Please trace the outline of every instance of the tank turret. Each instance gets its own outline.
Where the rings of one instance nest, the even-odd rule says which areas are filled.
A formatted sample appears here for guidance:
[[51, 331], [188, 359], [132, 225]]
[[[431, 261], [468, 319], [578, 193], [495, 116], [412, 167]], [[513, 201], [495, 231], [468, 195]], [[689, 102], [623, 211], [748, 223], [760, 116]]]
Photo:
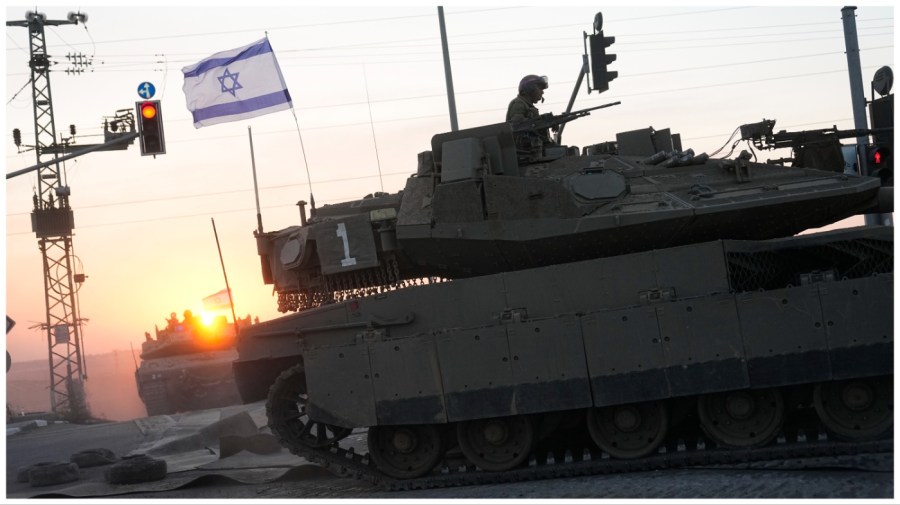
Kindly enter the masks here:
[[678, 135], [651, 128], [620, 133], [615, 140], [580, 148], [532, 139], [547, 137], [534, 134], [590, 113], [580, 111], [557, 116], [549, 115], [520, 124], [501, 123], [434, 135], [430, 150], [420, 154], [418, 168], [398, 193], [369, 195], [364, 199], [320, 207], [305, 224], [256, 236], [266, 284], [274, 284], [280, 311], [293, 311], [418, 283], [496, 273], [722, 239], [768, 239], [788, 236], [878, 208], [881, 180], [818, 168], [759, 163], [748, 151], [733, 159], [716, 159], [681, 148]]

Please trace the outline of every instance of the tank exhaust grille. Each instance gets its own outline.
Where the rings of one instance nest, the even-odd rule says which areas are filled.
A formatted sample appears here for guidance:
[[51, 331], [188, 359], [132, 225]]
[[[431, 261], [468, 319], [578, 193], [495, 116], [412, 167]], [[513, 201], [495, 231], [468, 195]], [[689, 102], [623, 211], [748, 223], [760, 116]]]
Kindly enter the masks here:
[[837, 279], [846, 279], [860, 278], [876, 274], [893, 272], [893, 258], [892, 243], [878, 240], [861, 239], [859, 240], [838, 241], [822, 245], [755, 252], [731, 252], [727, 254], [730, 284], [733, 291], [738, 292], [775, 289], [801, 285], [803, 276], [815, 272], [835, 271]]

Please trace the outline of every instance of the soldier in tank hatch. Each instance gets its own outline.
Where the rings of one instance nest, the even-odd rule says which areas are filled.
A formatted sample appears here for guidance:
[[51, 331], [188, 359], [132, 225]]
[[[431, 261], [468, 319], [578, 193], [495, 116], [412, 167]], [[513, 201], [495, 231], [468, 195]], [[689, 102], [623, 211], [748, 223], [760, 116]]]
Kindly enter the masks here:
[[527, 75], [521, 79], [518, 89], [518, 96], [509, 103], [506, 119], [507, 122], [518, 122], [527, 119], [537, 118], [540, 114], [537, 108], [533, 105], [539, 101], [543, 102], [543, 91], [549, 87], [547, 76]]
[[[547, 77], [530, 74], [522, 78], [519, 84], [517, 97], [510, 102], [507, 112], [506, 121], [514, 124], [533, 119], [538, 119], [541, 115], [534, 103], [543, 102], [544, 91], [549, 85]], [[514, 134], [516, 146], [519, 150], [526, 151], [534, 150], [542, 145], [555, 144], [548, 130], [546, 128], [539, 130], [518, 132]]]

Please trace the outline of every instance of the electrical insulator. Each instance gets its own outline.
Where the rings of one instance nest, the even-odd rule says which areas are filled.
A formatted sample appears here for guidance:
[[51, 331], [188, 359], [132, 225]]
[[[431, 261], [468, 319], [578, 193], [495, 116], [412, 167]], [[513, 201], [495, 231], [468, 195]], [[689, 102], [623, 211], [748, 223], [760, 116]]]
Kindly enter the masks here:
[[14, 128], [16, 129], [13, 129], [13, 137], [14, 143], [17, 147], [21, 146], [21, 132], [18, 128]]

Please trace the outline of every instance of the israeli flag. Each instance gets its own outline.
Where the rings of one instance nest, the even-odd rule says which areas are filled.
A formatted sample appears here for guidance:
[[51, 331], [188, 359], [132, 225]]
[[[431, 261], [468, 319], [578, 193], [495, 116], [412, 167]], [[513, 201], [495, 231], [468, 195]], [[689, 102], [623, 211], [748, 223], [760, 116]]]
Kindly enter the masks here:
[[249, 45], [215, 54], [195, 64], [183, 68], [184, 80], [183, 90], [186, 97], [187, 108], [192, 113], [195, 128], [251, 118], [291, 108], [292, 100], [268, 38], [264, 38]]

